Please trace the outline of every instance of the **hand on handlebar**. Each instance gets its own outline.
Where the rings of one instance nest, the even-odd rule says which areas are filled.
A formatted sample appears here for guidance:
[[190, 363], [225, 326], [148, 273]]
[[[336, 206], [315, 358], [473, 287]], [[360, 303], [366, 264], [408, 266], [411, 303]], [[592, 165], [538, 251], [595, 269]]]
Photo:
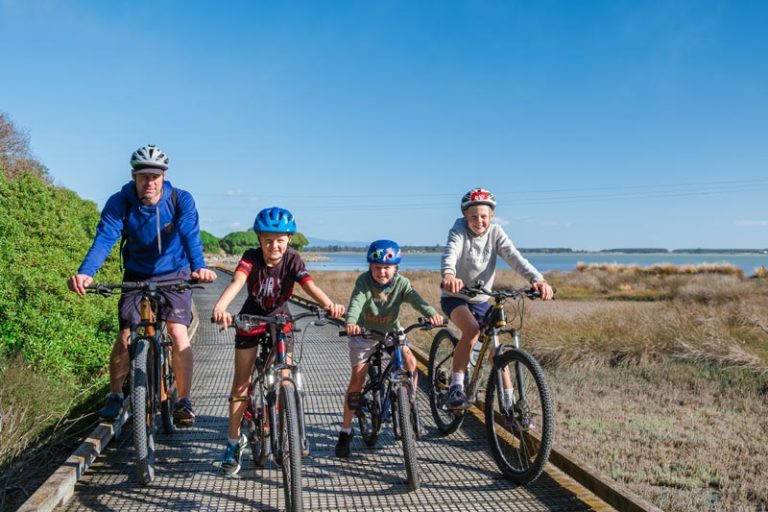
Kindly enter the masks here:
[[447, 292], [454, 294], [458, 293], [464, 286], [464, 282], [460, 279], [451, 274], [446, 274], [443, 278], [441, 285]]
[[534, 283], [530, 286], [540, 294], [542, 300], [551, 300], [554, 296], [554, 291], [552, 287], [548, 283], [544, 281], [539, 281]]
[[332, 318], [338, 318], [336, 319], [342, 318], [345, 313], [345, 305], [339, 304], [331, 303], [323, 309], [327, 311]]
[[356, 324], [347, 324], [346, 327], [346, 332], [348, 336], [358, 336], [362, 333], [360, 326]]
[[219, 311], [215, 310], [212, 314], [211, 320], [217, 324], [223, 329], [227, 329], [231, 325], [233, 324], [233, 317], [229, 312], [225, 311]]
[[190, 277], [195, 280], [201, 283], [209, 283], [215, 281], [217, 278], [217, 274], [213, 271], [206, 268], [201, 268], [191, 273]]
[[447, 321], [439, 314], [435, 314], [435, 315], [424, 319], [427, 321], [434, 327], [440, 327], [446, 325], [447, 325]]
[[84, 297], [86, 294], [86, 286], [90, 285], [93, 281], [93, 277], [85, 274], [78, 274], [73, 276], [67, 281], [67, 285], [69, 289], [79, 295]]

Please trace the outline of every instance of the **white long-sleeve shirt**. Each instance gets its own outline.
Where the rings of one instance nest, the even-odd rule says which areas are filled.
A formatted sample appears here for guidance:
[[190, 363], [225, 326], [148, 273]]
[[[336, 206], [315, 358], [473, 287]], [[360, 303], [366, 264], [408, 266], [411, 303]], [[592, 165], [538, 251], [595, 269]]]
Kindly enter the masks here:
[[[484, 286], [488, 289], [492, 289], [496, 271], [496, 259], [497, 255], [504, 259], [513, 269], [531, 282], [544, 281], [542, 274], [526, 259], [520, 253], [499, 224], [491, 224], [486, 232], [480, 236], [473, 234], [462, 217], [456, 220], [448, 235], [448, 239], [443, 254], [441, 264], [441, 275], [453, 275], [463, 281], [466, 286], [472, 286], [479, 280], [484, 282]], [[488, 301], [486, 296], [467, 297], [466, 295], [452, 294], [443, 289], [441, 293], [443, 297], [458, 297], [468, 302], [477, 303]]]

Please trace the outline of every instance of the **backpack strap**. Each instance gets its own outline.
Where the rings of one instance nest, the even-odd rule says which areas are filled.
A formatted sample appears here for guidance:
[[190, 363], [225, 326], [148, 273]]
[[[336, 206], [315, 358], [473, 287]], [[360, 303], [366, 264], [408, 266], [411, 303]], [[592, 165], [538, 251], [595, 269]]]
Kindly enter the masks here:
[[[127, 229], [128, 219], [131, 207], [131, 203], [125, 200], [125, 209], [123, 219], [123, 226], [121, 234], [121, 239], [119, 248], [120, 268], [123, 272], [125, 270], [124, 266], [124, 262], [127, 258], [127, 250], [126, 246], [128, 238], [128, 233]], [[175, 224], [178, 216], [178, 210], [177, 206], [178, 202], [178, 196], [176, 188], [172, 188], [171, 197], [171, 202], [173, 209], [173, 218]]]

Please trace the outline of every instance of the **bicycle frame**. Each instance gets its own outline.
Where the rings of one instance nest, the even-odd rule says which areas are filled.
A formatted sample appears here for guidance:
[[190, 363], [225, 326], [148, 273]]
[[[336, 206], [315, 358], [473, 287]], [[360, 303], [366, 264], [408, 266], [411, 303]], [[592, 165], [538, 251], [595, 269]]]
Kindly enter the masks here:
[[[393, 395], [403, 383], [410, 384], [412, 375], [404, 368], [402, 353], [403, 340], [398, 336], [393, 338], [393, 352], [387, 365], [383, 371], [379, 371], [377, 380], [368, 383], [361, 392], [361, 396], [372, 391], [379, 394], [382, 406], [378, 416], [383, 422], [391, 412], [391, 400]], [[378, 341], [375, 351], [368, 359], [366, 363], [381, 370], [383, 353], [386, 347], [386, 340]], [[409, 401], [413, 402], [413, 392], [412, 385], [407, 385]]]

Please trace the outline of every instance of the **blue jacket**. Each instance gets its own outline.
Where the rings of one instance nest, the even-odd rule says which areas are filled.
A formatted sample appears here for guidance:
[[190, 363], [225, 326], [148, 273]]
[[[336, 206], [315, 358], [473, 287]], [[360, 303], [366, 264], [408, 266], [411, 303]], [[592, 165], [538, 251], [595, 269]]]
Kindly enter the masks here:
[[93, 243], [78, 271], [92, 277], [105, 261], [115, 243], [121, 239], [125, 216], [128, 211], [126, 254], [124, 265], [126, 270], [147, 277], [156, 276], [182, 270], [189, 267], [194, 271], [205, 267], [202, 245], [199, 232], [199, 219], [193, 198], [190, 193], [176, 188], [178, 212], [174, 212], [171, 196], [173, 188], [169, 181], [164, 182], [163, 195], [157, 205], [147, 206], [140, 204], [136, 193], [135, 184], [132, 180], [122, 187], [121, 191], [111, 196], [103, 209]]

